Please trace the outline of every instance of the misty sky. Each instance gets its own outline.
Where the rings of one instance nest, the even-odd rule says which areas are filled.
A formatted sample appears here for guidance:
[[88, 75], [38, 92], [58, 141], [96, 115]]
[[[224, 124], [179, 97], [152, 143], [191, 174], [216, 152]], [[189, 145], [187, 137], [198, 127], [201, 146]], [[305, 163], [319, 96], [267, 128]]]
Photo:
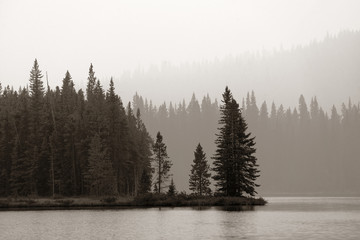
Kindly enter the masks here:
[[[77, 88], [85, 86], [90, 62], [94, 64], [96, 73], [105, 86], [111, 76], [119, 80], [124, 71], [142, 67], [146, 68], [153, 64], [161, 64], [164, 60], [175, 64], [221, 58], [230, 54], [235, 55], [248, 51], [253, 52], [283, 47], [287, 48], [300, 44], [306, 44], [315, 39], [322, 40], [327, 33], [335, 34], [342, 30], [360, 30], [360, 1], [356, 0], [253, 0], [249, 1], [233, 0], [150, 0], [109, 1], [71, 0], [52, 1], [42, 0], [0, 0], [0, 82], [4, 85], [10, 84], [16, 87], [27, 84], [34, 58], [38, 59], [41, 69], [48, 72], [51, 86], [60, 85], [66, 71], [69, 70]], [[120, 83], [116, 83], [120, 96], [128, 98], [134, 94], [120, 88]], [[189, 95], [193, 92], [189, 86]]]

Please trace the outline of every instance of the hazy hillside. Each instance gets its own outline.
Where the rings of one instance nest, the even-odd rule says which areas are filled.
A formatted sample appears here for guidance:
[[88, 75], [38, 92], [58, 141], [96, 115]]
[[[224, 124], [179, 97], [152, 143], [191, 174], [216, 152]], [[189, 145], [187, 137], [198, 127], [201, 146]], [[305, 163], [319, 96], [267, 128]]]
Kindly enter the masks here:
[[198, 96], [202, 96], [208, 93], [215, 98], [221, 98], [219, 89], [223, 89], [226, 84], [230, 87], [237, 98], [243, 98], [247, 91], [253, 90], [257, 93], [258, 101], [264, 101], [282, 103], [293, 107], [297, 105], [297, 98], [301, 93], [307, 98], [317, 95], [325, 109], [329, 111], [332, 104], [339, 105], [350, 97], [356, 101], [360, 99], [360, 31], [353, 32], [347, 31], [334, 36], [326, 36], [322, 42], [313, 42], [305, 46], [299, 46], [289, 50], [278, 49], [272, 52], [264, 52], [243, 54], [236, 56], [230, 56], [224, 59], [194, 63], [186, 63], [179, 66], [175, 66], [165, 62], [162, 66], [153, 66], [146, 70], [140, 69], [131, 73], [127, 73], [122, 76], [119, 83], [122, 89], [120, 95], [125, 99], [131, 99], [131, 94], [137, 92], [146, 97], [152, 99], [154, 103], [161, 104], [164, 100], [176, 102], [190, 98], [193, 92]]
[[[242, 113], [249, 125], [248, 131], [255, 137], [258, 161], [261, 172], [259, 193], [266, 195], [282, 194], [287, 195], [295, 194], [300, 195], [359, 195], [360, 177], [358, 173], [360, 166], [359, 156], [360, 132], [360, 103], [346, 103], [339, 109], [334, 108], [329, 112], [325, 112], [316, 98], [306, 99], [302, 96], [293, 98], [298, 99], [298, 108], [292, 108], [282, 105], [265, 103], [257, 104], [255, 94], [249, 94], [242, 106]], [[198, 101], [193, 94], [192, 101], [155, 107], [141, 97], [137, 95], [134, 98], [134, 109], [139, 108], [142, 113], [142, 119], [153, 137], [160, 130], [168, 147], [168, 153], [173, 164], [171, 171], [179, 190], [188, 190], [189, 176], [195, 148], [200, 141], [211, 164], [216, 148], [215, 143], [219, 117], [219, 105], [207, 96]]]
[[[143, 99], [138, 96], [134, 97], [134, 108], [140, 107], [143, 112], [144, 122], [153, 136], [160, 130], [168, 144], [169, 154], [174, 163], [174, 178], [180, 190], [187, 189], [188, 179], [184, 177], [189, 170], [196, 144], [201, 141], [209, 160], [216, 148], [214, 143], [218, 117], [218, 104], [214, 102], [215, 97], [219, 101], [226, 84], [228, 85], [238, 100], [246, 99], [246, 94], [254, 88], [256, 95], [256, 116], [246, 116], [249, 122], [250, 130], [257, 138], [258, 155], [262, 173], [260, 180], [262, 184], [262, 192], [269, 194], [315, 194], [347, 194], [358, 193], [356, 171], [360, 168], [356, 147], [360, 143], [359, 134], [347, 139], [350, 130], [356, 134], [359, 123], [358, 117], [360, 94], [360, 32], [344, 32], [336, 36], [328, 36], [321, 42], [313, 42], [307, 46], [286, 50], [279, 50], [272, 53], [251, 54], [228, 58], [216, 61], [176, 66], [165, 64], [159, 69], [154, 67], [144, 72], [134, 72], [132, 76], [124, 76], [122, 84], [124, 89], [137, 88]], [[310, 118], [314, 121], [303, 129], [298, 126], [299, 98], [303, 93], [308, 109]], [[318, 106], [322, 113], [321, 127], [311, 113], [310, 99], [317, 96]], [[210, 108], [210, 114], [196, 119], [190, 111], [195, 102], [199, 103], [200, 112]], [[266, 126], [260, 124], [261, 115], [260, 110], [264, 99], [267, 103]], [[146, 97], [152, 100], [154, 109], [150, 115], [144, 104]], [[353, 112], [353, 126], [346, 126], [347, 112]], [[198, 97], [190, 101], [192, 92]], [[331, 109], [334, 104], [337, 110], [336, 115]], [[136, 85], [139, 81], [148, 83], [145, 85]], [[208, 92], [212, 98], [203, 98]], [[334, 120], [343, 126], [334, 126]], [[354, 105], [348, 103], [350, 97]], [[271, 108], [275, 100], [275, 109]]]

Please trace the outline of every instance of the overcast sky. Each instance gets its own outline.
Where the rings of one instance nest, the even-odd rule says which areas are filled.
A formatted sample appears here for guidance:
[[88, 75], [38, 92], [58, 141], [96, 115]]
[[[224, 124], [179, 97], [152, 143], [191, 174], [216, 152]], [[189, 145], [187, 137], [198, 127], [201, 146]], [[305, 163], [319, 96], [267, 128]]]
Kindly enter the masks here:
[[300, 44], [305, 44], [315, 39], [321, 39], [328, 33], [335, 34], [342, 30], [360, 30], [360, 0], [251, 0], [247, 1], [237, 0], [131, 0], [127, 1], [111, 0], [94, 1], [88, 0], [63, 0], [59, 1], [39, 0], [0, 0], [0, 82], [4, 85], [23, 86], [28, 83], [29, 72], [36, 57], [43, 72], [48, 72], [51, 85], [60, 85], [66, 71], [69, 70], [77, 88], [85, 86], [89, 64], [93, 62], [97, 77], [106, 82], [111, 75], [119, 79], [124, 70], [133, 70], [139, 66], [146, 67], [166, 61], [175, 63], [199, 61], [207, 59], [221, 58], [230, 54], [236, 55], [246, 51], [252, 52], [282, 47], [287, 48]]

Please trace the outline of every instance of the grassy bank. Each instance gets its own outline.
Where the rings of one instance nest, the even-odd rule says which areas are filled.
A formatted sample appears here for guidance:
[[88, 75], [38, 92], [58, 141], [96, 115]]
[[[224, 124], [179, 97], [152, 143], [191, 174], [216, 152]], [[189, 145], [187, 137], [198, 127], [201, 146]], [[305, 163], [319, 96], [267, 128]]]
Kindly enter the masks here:
[[0, 199], [0, 210], [41, 210], [64, 209], [102, 209], [125, 208], [150, 207], [180, 207], [191, 206], [195, 207], [210, 206], [248, 206], [265, 205], [266, 201], [262, 198], [229, 197], [216, 197], [212, 196], [202, 197], [183, 194], [179, 194], [174, 196], [169, 196], [165, 194], [147, 194], [133, 198], [129, 197], [115, 197], [93, 198], [89, 197], [59, 198], [56, 199], [52, 198], [12, 198]]

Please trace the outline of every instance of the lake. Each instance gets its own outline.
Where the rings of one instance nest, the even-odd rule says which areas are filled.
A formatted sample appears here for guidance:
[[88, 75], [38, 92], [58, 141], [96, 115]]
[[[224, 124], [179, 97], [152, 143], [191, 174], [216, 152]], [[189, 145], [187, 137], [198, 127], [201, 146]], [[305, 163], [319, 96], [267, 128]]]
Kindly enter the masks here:
[[0, 239], [45, 239], [49, 240], [56, 239], [360, 239], [360, 198], [356, 197], [333, 198], [315, 197], [268, 197], [269, 205], [256, 207], [252, 210], [240, 211], [236, 209], [226, 209], [214, 207], [201, 209], [187, 208], [160, 208], [100, 210], [65, 210], [43, 211], [6, 211], [0, 212]]

